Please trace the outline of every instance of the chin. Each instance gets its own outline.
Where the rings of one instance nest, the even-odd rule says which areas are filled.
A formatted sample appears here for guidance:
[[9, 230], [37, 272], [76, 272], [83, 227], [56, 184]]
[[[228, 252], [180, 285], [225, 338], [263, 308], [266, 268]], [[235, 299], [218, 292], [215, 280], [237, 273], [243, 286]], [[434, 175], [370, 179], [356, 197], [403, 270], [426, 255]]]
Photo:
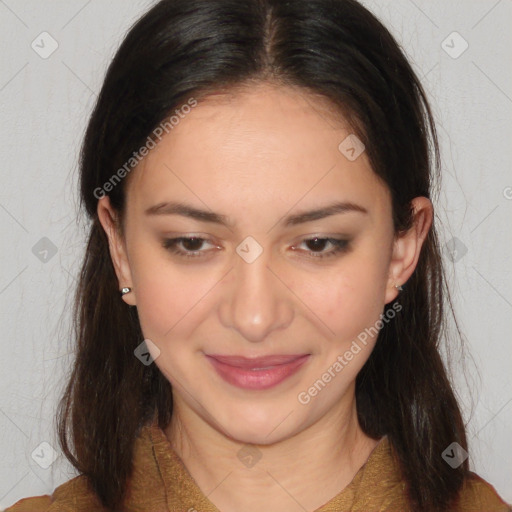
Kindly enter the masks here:
[[266, 445], [273, 444], [289, 434], [290, 424], [286, 420], [287, 414], [282, 414], [283, 408], [279, 408], [276, 412], [265, 410], [261, 407], [256, 411], [256, 407], [251, 407], [249, 411], [242, 408], [236, 410], [232, 414], [228, 413], [225, 421], [217, 419], [222, 431], [234, 440], [246, 444], [251, 444]]
[[253, 425], [239, 425], [241, 426], [235, 429], [231, 427], [228, 433], [233, 440], [239, 443], [264, 446], [265, 445], [270, 445], [282, 440], [282, 434], [276, 437], [275, 433], [272, 433], [272, 428], [266, 428], [263, 430], [256, 431]]

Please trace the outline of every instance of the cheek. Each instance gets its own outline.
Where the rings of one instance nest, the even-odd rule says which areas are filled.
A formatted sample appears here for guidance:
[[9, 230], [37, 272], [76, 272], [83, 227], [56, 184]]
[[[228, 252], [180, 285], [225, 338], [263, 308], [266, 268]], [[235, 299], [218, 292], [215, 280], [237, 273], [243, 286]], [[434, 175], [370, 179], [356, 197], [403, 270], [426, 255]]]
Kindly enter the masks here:
[[170, 263], [157, 247], [155, 250], [141, 252], [134, 254], [132, 264], [132, 276], [136, 292], [137, 310], [144, 336], [157, 342], [171, 337], [177, 332], [183, 333], [187, 313], [192, 311], [195, 305], [205, 293], [195, 280], [190, 280], [186, 273]]
[[176, 294], [173, 286], [167, 283], [162, 279], [146, 279], [137, 281], [137, 309], [142, 329], [144, 336], [153, 340], [161, 340], [168, 335], [169, 331], [173, 330], [179, 319], [183, 316], [185, 312], [180, 310], [179, 303], [175, 300]]
[[137, 310], [142, 332], [145, 339], [150, 339], [159, 349], [159, 355], [155, 359], [155, 363], [173, 386], [179, 386], [180, 382], [186, 379], [183, 373], [195, 367], [194, 353], [190, 351], [191, 343], [197, 324], [197, 315], [204, 314], [205, 303], [200, 299], [205, 296], [211, 286], [189, 276], [168, 264], [160, 267], [150, 265], [147, 259], [141, 271], [134, 280], [137, 288]]
[[328, 337], [343, 340], [353, 339], [363, 330], [376, 322], [383, 310], [387, 278], [385, 266], [379, 258], [366, 257], [354, 254], [351, 258], [347, 258], [337, 269], [323, 275], [319, 274], [302, 287], [300, 296], [307, 298], [305, 302], [310, 309], [328, 328]]

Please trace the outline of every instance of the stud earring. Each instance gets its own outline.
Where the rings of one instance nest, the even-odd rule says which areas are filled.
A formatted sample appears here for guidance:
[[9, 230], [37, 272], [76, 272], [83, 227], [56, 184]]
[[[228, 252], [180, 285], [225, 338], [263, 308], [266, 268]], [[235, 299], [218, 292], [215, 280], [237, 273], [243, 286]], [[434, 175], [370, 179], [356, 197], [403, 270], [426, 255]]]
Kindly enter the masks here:
[[402, 291], [403, 289], [403, 287], [401, 285], [397, 284], [395, 284], [395, 288], [399, 291]]
[[133, 289], [129, 287], [125, 287], [121, 289], [121, 295], [124, 296], [126, 294], [131, 292], [132, 290]]

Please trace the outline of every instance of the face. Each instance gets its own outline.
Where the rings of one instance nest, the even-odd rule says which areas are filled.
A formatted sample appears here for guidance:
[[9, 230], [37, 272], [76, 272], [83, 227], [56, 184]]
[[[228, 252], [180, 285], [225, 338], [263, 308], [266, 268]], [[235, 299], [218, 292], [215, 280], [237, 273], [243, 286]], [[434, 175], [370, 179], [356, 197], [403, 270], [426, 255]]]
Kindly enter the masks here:
[[[144, 337], [154, 343], [155, 362], [172, 385], [177, 413], [199, 418], [211, 427], [241, 442], [265, 444], [292, 436], [336, 410], [337, 405], [353, 398], [355, 378], [370, 354], [376, 340], [375, 329], [385, 305], [398, 295], [394, 285], [404, 283], [413, 271], [428, 222], [408, 236], [395, 239], [389, 191], [373, 172], [364, 151], [357, 159], [348, 159], [338, 146], [352, 132], [348, 126], [334, 122], [329, 106], [300, 91], [263, 85], [247, 91], [205, 99], [183, 117], [129, 177], [123, 239], [114, 233], [109, 222], [115, 215], [107, 198], [99, 200], [98, 213], [107, 232], [120, 287], [129, 286], [134, 290], [123, 299], [137, 308]], [[252, 357], [284, 355], [296, 361], [280, 365], [275, 361], [252, 365], [266, 370], [237, 369], [212, 359], [211, 355]]]

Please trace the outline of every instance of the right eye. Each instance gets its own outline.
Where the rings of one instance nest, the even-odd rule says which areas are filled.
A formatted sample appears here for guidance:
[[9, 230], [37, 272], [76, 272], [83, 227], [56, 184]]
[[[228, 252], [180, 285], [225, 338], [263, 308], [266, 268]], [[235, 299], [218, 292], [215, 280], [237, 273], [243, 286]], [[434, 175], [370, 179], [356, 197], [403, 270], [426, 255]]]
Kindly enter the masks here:
[[162, 244], [164, 248], [177, 255], [186, 258], [192, 258], [203, 257], [204, 253], [209, 252], [209, 251], [200, 250], [203, 246], [204, 243], [209, 243], [217, 248], [219, 247], [207, 239], [199, 237], [192, 236], [190, 237], [180, 237], [163, 240]]

